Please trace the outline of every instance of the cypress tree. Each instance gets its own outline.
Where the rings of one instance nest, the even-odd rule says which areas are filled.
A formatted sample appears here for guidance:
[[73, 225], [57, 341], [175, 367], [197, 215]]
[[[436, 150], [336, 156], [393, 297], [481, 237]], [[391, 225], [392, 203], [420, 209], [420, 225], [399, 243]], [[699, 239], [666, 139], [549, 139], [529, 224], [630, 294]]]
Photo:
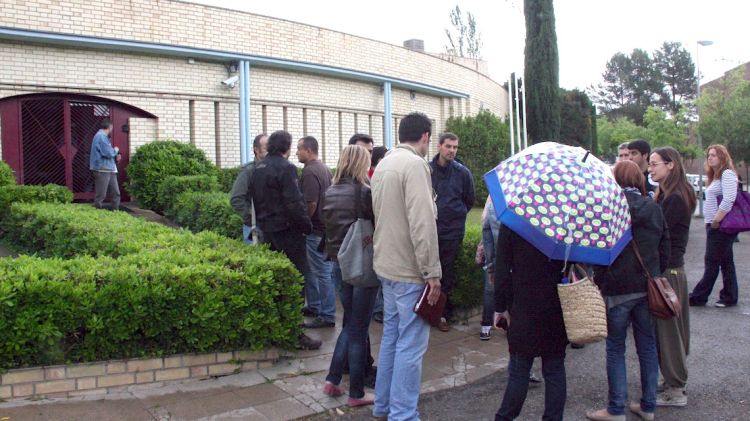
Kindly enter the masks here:
[[526, 23], [525, 64], [526, 103], [528, 136], [533, 143], [549, 140], [558, 140], [560, 135], [560, 123], [559, 63], [555, 25], [554, 9], [552, 0], [524, 0], [524, 11]]

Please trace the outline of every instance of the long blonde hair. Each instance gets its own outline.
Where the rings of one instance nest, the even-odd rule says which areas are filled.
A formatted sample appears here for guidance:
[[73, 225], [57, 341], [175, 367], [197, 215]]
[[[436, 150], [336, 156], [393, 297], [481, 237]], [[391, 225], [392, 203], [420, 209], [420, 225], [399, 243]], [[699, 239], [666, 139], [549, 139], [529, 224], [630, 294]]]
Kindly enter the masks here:
[[342, 150], [338, 162], [335, 176], [333, 178], [333, 183], [338, 184], [342, 178], [352, 178], [357, 182], [363, 184], [369, 184], [367, 173], [370, 167], [370, 156], [368, 152], [364, 147], [357, 145], [347, 145]]

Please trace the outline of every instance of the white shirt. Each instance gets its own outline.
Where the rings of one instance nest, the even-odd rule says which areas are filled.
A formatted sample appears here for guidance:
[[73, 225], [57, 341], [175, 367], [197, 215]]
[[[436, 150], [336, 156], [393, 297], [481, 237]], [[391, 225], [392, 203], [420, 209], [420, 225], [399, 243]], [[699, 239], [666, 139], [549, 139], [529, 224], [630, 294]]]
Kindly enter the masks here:
[[[703, 205], [704, 219], [706, 224], [712, 223], [719, 209], [726, 213], [730, 211], [735, 201], [738, 189], [738, 179], [737, 175], [734, 171], [727, 169], [722, 174], [721, 179], [715, 179], [705, 191], [705, 200]], [[718, 196], [723, 196], [720, 204]]]

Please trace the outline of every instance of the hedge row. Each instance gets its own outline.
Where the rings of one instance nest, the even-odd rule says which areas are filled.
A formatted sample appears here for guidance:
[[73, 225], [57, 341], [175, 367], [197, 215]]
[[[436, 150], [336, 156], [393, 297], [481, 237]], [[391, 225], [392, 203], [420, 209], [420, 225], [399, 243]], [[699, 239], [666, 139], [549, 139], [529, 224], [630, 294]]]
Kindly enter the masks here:
[[[239, 242], [208, 232], [195, 235], [185, 231], [177, 231], [119, 213], [102, 212], [86, 206], [49, 204], [14, 204], [2, 224], [10, 240], [28, 251], [55, 258], [24, 257], [0, 260], [0, 330], [6, 333], [0, 343], [0, 368], [4, 368], [133, 357], [248, 348], [259, 349], [270, 345], [291, 346], [299, 333], [301, 318], [300, 276], [288, 259], [263, 247], [247, 247]], [[59, 257], [77, 256], [65, 261]]]
[[165, 215], [169, 217], [170, 208], [175, 204], [177, 198], [181, 193], [190, 192], [210, 192], [219, 190], [219, 184], [216, 177], [211, 175], [195, 175], [191, 176], [171, 176], [167, 177], [159, 184], [158, 193], [158, 199], [159, 207], [163, 210]]
[[194, 232], [211, 231], [235, 239], [242, 239], [243, 220], [231, 207], [227, 194], [222, 192], [186, 192], [177, 196], [176, 200], [168, 210], [166, 216], [179, 225]]
[[5, 161], [0, 161], [0, 187], [10, 185], [15, 185], [16, 181], [13, 170], [11, 168]]
[[73, 195], [66, 187], [54, 184], [39, 186], [31, 185], [27, 186], [11, 184], [11, 185], [0, 186], [0, 218], [9, 213], [11, 204], [17, 202], [32, 203], [41, 202], [64, 203], [69, 203], [73, 201]]
[[478, 307], [482, 304], [483, 292], [483, 271], [481, 267], [475, 264], [475, 260], [476, 248], [482, 238], [481, 226], [474, 224], [467, 224], [465, 236], [457, 257], [456, 263], [457, 283], [453, 290], [451, 297], [451, 301], [455, 307], [463, 309], [470, 309]]

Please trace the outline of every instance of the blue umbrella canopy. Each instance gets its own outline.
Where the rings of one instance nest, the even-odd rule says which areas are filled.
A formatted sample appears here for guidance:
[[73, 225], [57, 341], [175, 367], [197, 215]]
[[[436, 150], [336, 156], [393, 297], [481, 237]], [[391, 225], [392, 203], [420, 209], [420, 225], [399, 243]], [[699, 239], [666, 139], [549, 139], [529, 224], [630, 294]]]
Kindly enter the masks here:
[[609, 166], [583, 149], [551, 142], [544, 142], [531, 146], [502, 162], [484, 176], [497, 217], [502, 223], [524, 238], [551, 259], [572, 261], [601, 265], [610, 265], [632, 238], [630, 227], [631, 222], [627, 199], [616, 181]]

